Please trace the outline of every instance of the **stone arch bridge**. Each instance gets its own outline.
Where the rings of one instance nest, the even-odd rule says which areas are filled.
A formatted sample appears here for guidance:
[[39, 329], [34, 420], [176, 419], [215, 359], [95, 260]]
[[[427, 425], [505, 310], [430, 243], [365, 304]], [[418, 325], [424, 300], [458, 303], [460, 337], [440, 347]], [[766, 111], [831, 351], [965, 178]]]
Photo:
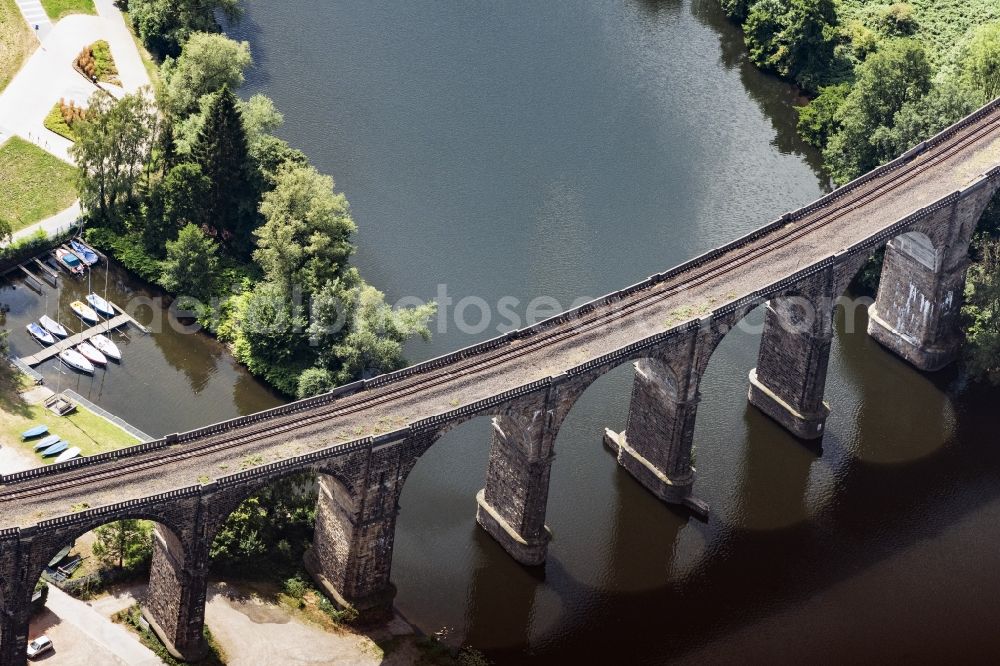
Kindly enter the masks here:
[[144, 614], [175, 655], [191, 660], [204, 652], [202, 633], [210, 545], [216, 532], [239, 502], [283, 476], [311, 471], [320, 477], [316, 531], [306, 566], [332, 597], [374, 619], [392, 607], [390, 571], [398, 499], [407, 476], [421, 455], [450, 427], [479, 415], [493, 416], [493, 437], [484, 489], [477, 496], [479, 524], [519, 562], [535, 566], [544, 560], [548, 538], [545, 517], [553, 444], [560, 426], [580, 394], [603, 373], [629, 362], [636, 366], [627, 430], [604, 436], [622, 466], [661, 500], [706, 510], [691, 494], [694, 475], [690, 457], [701, 376], [721, 338], [756, 305], [767, 304], [758, 364], [749, 377], [749, 401], [803, 440], [822, 436], [828, 408], [823, 399], [835, 302], [875, 249], [886, 248], [880, 291], [870, 311], [869, 335], [920, 369], [937, 370], [955, 358], [960, 342], [957, 319], [973, 229], [1000, 184], [1000, 104], [999, 100], [854, 182], [727, 245], [646, 280], [541, 323], [398, 372], [349, 385], [322, 396], [123, 450], [0, 477], [0, 664], [23, 663], [32, 589], [44, 566], [64, 544], [103, 523], [128, 517], [156, 521], [151, 579]]

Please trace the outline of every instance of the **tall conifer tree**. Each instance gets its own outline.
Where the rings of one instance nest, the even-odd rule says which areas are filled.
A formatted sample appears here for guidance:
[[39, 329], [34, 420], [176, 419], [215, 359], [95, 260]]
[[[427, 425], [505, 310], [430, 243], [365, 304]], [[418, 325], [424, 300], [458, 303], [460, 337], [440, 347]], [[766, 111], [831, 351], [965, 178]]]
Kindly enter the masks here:
[[211, 184], [206, 201], [205, 215], [219, 240], [232, 251], [244, 255], [249, 253], [253, 230], [256, 225], [257, 191], [253, 184], [251, 163], [246, 135], [235, 96], [226, 85], [212, 100], [193, 150], [194, 157]]

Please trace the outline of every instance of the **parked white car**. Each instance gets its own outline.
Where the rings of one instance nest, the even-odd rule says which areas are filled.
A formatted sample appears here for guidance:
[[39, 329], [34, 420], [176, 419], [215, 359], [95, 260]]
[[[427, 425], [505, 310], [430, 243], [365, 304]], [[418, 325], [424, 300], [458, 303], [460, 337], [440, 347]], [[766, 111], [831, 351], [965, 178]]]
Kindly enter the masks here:
[[27, 647], [27, 657], [30, 659], [34, 659], [54, 649], [52, 641], [46, 636], [42, 635], [30, 642]]

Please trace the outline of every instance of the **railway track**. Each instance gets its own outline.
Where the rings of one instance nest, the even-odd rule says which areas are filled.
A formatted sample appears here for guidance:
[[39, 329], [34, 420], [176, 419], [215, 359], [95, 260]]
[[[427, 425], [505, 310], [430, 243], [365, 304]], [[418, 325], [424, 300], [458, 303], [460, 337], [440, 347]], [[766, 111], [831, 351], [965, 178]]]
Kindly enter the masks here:
[[1000, 129], [1000, 112], [990, 120], [976, 126], [953, 142], [941, 144], [900, 169], [893, 177], [858, 188], [830, 205], [837, 206], [810, 219], [811, 215], [775, 230], [773, 240], [764, 245], [735, 249], [734, 257], [723, 255], [691, 269], [692, 274], [680, 274], [684, 282], [671, 285], [665, 282], [633, 296], [625, 306], [609, 312], [598, 309], [573, 322], [554, 328], [551, 333], [514, 341], [509, 345], [451, 364], [429, 374], [414, 375], [379, 388], [380, 394], [375, 396], [363, 393], [347, 396], [322, 407], [304, 407], [305, 416], [300, 412], [282, 415], [262, 424], [239, 427], [235, 436], [223, 434], [208, 436], [203, 443], [184, 446], [180, 452], [170, 446], [147, 455], [141, 454], [124, 466], [121, 459], [114, 461], [112, 469], [97, 471], [84, 466], [71, 469], [61, 478], [45, 477], [12, 483], [0, 492], [0, 502], [16, 501], [113, 479], [125, 473], [138, 473], [160, 467], [165, 460], [178, 461], [202, 457], [307, 428], [331, 419], [367, 411], [449, 383], [456, 374], [518, 359], [604, 325], [607, 320], [636, 313], [665, 298], [718, 279], [831, 224], [874, 200], [911, 182], [916, 177]]

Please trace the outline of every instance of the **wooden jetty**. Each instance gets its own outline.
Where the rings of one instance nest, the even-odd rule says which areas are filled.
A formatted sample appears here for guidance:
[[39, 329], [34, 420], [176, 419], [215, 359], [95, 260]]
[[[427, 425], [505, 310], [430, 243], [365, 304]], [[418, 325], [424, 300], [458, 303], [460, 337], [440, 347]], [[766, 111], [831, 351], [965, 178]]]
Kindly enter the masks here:
[[36, 366], [56, 356], [64, 350], [72, 348], [98, 334], [105, 333], [129, 324], [134, 326], [144, 333], [150, 332], [146, 328], [116, 305], [112, 303], [112, 305], [119, 314], [113, 318], [98, 323], [78, 333], [58, 341], [53, 345], [47, 347], [30, 356], [21, 357], [20, 361], [30, 367]]
[[54, 286], [59, 276], [58, 273], [49, 266], [42, 262], [36, 257], [33, 257], [32, 260], [38, 267], [42, 272], [43, 276], [47, 275], [52, 278], [52, 285]]
[[26, 268], [23, 264], [20, 264], [16, 267], [24, 273], [25, 277], [24, 283], [31, 289], [39, 293], [43, 293], [44, 285], [38, 277]]

